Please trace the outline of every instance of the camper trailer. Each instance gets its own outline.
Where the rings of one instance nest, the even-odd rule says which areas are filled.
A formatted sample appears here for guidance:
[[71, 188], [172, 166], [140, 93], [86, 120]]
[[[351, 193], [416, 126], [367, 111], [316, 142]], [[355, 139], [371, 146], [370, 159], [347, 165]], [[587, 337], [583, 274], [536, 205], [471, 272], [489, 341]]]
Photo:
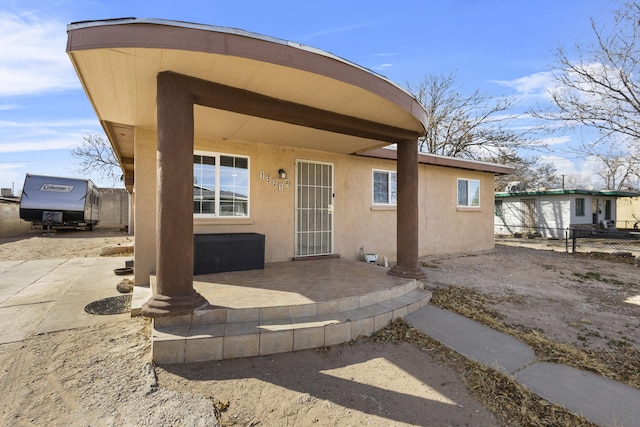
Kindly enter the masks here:
[[72, 227], [93, 230], [98, 223], [100, 218], [101, 192], [90, 180], [26, 174], [20, 202], [20, 218], [33, 224], [53, 228]]

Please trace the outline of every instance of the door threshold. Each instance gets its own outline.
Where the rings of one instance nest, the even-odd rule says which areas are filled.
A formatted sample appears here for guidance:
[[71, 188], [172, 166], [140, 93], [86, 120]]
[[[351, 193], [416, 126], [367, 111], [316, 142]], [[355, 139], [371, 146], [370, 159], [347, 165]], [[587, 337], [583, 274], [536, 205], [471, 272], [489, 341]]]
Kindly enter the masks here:
[[327, 255], [303, 256], [304, 257], [294, 257], [293, 256], [292, 261], [304, 261], [319, 260], [334, 259], [338, 259], [340, 258], [340, 254], [329, 254]]

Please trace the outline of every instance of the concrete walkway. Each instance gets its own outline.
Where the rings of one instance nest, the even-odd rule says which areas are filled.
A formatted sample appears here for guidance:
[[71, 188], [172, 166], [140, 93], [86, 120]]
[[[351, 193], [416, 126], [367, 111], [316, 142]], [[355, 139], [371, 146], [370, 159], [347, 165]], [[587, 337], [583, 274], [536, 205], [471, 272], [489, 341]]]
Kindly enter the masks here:
[[454, 313], [432, 306], [426, 306], [404, 317], [408, 323], [453, 350], [488, 367], [494, 368], [514, 378], [530, 390], [548, 401], [558, 404], [596, 424], [605, 426], [626, 427], [640, 426], [640, 390], [625, 385], [592, 373], [559, 364], [537, 362], [533, 349], [512, 337], [498, 332], [486, 326]]
[[116, 289], [116, 285], [123, 277], [114, 275], [114, 269], [124, 267], [125, 258], [95, 258], [56, 259], [25, 261], [0, 261], [0, 344], [22, 341], [32, 335], [89, 326], [130, 318], [130, 313], [102, 316], [87, 314], [83, 309], [87, 304], [101, 299], [120, 295]]

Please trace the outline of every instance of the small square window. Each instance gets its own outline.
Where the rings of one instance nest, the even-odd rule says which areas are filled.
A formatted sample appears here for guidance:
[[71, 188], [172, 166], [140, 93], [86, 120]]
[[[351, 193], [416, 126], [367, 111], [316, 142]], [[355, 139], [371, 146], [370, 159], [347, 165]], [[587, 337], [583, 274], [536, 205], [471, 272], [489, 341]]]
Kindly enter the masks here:
[[458, 192], [457, 203], [459, 207], [480, 207], [480, 180], [458, 179]]
[[393, 171], [387, 171], [373, 170], [373, 203], [378, 204], [397, 205], [397, 173]]

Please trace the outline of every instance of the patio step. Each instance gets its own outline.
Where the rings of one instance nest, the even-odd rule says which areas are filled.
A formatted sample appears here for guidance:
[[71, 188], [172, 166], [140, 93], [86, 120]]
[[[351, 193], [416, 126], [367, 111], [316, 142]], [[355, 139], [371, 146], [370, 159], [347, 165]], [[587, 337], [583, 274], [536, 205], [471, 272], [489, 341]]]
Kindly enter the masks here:
[[421, 287], [413, 280], [404, 285], [364, 295], [311, 304], [243, 309], [229, 309], [212, 307], [196, 311], [190, 316], [156, 319], [152, 336], [152, 350], [153, 360], [158, 363], [186, 363], [265, 355], [322, 347], [348, 342], [362, 335], [367, 336], [387, 325], [393, 319], [403, 317], [428, 304], [432, 294]]

